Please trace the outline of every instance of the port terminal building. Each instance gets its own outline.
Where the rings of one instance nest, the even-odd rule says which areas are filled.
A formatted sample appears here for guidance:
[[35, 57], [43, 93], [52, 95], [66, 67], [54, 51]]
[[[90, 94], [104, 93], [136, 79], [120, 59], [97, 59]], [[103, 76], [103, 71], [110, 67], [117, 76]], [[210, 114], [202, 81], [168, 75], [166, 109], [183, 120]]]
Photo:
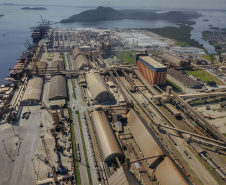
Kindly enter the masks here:
[[136, 54], [134, 64], [138, 67], [140, 71], [147, 81], [153, 85], [155, 84], [158, 85], [162, 85], [166, 84], [167, 68], [167, 67], [162, 64], [148, 55], [149, 54], [146, 53], [142, 54]]

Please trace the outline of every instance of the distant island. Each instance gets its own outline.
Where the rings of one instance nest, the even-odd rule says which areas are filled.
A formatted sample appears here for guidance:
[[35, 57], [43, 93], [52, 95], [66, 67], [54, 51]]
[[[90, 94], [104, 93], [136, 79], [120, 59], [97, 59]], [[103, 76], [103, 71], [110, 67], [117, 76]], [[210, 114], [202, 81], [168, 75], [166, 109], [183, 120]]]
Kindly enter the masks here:
[[67, 19], [64, 19], [60, 21], [61, 23], [80, 22], [89, 22], [98, 21], [115, 20], [130, 19], [151, 20], [156, 20], [160, 19], [162, 20], [183, 21], [188, 20], [194, 18], [198, 18], [202, 15], [197, 12], [191, 12], [171, 11], [164, 13], [159, 13], [159, 14], [152, 11], [146, 11], [140, 10], [129, 12], [128, 10], [127, 12], [122, 10], [121, 11], [108, 7], [104, 7], [100, 6], [95, 9], [85, 11], [78, 14], [76, 14], [72, 16]]
[[4, 3], [0, 4], [2, 6], [18, 6], [18, 4], [10, 3]]
[[0, 14], [0, 17], [4, 16], [4, 14]]
[[28, 7], [24, 7], [20, 9], [27, 10], [49, 10], [47, 8], [41, 7], [36, 7], [32, 8]]

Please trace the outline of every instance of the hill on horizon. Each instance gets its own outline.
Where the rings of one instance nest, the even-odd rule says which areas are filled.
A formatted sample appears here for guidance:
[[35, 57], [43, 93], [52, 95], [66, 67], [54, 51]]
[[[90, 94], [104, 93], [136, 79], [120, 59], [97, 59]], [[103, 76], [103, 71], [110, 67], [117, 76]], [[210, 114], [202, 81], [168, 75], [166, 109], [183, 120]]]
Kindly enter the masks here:
[[99, 6], [95, 9], [89, 10], [84, 11], [78, 14], [73, 15], [67, 19], [64, 19], [60, 21], [61, 23], [80, 22], [90, 22], [97, 21], [114, 20], [131, 19], [152, 20], [162, 19], [163, 20], [170, 20], [181, 21], [188, 20], [193, 18], [197, 18], [201, 16], [202, 15], [197, 12], [193, 13], [194, 14], [178, 11], [171, 11], [164, 13], [157, 13], [150, 10], [150, 11], [145, 10], [145, 11], [139, 10], [128, 12], [127, 10], [127, 13], [122, 10], [123, 11], [116, 10], [112, 8]]

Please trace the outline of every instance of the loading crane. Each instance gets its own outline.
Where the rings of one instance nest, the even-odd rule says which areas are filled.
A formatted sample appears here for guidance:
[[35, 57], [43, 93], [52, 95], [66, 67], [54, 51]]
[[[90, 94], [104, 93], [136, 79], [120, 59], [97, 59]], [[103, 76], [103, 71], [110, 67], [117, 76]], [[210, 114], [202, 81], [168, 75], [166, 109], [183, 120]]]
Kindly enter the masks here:
[[58, 127], [59, 125], [59, 123], [61, 120], [59, 116], [59, 114], [56, 108], [55, 112], [56, 111], [54, 114], [47, 106], [46, 106], [44, 102], [42, 102], [42, 108], [44, 108], [49, 114], [54, 122], [55, 123], [56, 123]]
[[125, 166], [126, 169], [130, 170], [131, 164], [145, 160], [153, 158], [163, 158], [167, 155], [164, 154], [162, 154], [160, 155], [147, 157], [138, 159], [134, 161], [130, 161], [130, 159], [128, 158], [126, 158], [125, 163], [122, 165]]

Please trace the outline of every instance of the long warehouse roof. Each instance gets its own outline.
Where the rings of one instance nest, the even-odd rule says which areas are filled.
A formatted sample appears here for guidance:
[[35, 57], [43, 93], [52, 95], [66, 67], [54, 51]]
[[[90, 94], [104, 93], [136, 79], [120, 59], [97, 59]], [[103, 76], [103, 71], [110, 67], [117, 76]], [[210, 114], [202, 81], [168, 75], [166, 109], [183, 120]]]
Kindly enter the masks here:
[[149, 56], [139, 56], [139, 58], [146, 62], [150, 65], [156, 68], [166, 68], [166, 66], [165, 66], [156, 60], [152, 58]]
[[[129, 126], [129, 128], [135, 140], [138, 145], [144, 156], [145, 157], [149, 157], [163, 154], [163, 152], [156, 142], [151, 133], [150, 129], [147, 125], [132, 108], [127, 115], [128, 122]], [[155, 168], [155, 175], [157, 179], [161, 185], [186, 185], [187, 183], [183, 177], [177, 169], [171, 160], [167, 157], [165, 157]], [[151, 159], [147, 159], [147, 161], [150, 165], [156, 161], [156, 157]]]
[[87, 83], [90, 91], [94, 100], [102, 102], [113, 101], [115, 100], [114, 96], [107, 85], [106, 84], [104, 80], [99, 73], [96, 73], [92, 72], [87, 75]]
[[66, 79], [64, 76], [60, 75], [55, 75], [57, 76], [53, 76], [50, 81], [49, 98], [49, 100], [53, 100], [66, 99], [67, 97]]
[[86, 66], [90, 66], [90, 65], [89, 61], [85, 55], [79, 55], [75, 58], [74, 62], [75, 66], [78, 70], [84, 70], [85, 65]]
[[61, 60], [56, 60], [51, 63], [51, 68], [55, 70], [55, 67], [57, 71], [57, 67], [59, 64], [59, 69], [60, 71], [65, 70], [64, 62]]
[[97, 135], [97, 137], [99, 142], [103, 157], [104, 161], [107, 162], [114, 161], [116, 156], [117, 157], [122, 160], [124, 157], [124, 155], [121, 149], [113, 130], [112, 129], [110, 124], [106, 115], [103, 111], [95, 111], [91, 113], [94, 125]]
[[41, 96], [43, 83], [43, 79], [38, 77], [36, 77], [34, 78], [29, 80], [26, 90], [23, 97], [22, 101], [27, 101], [32, 100], [39, 101], [41, 100]]
[[120, 167], [109, 179], [109, 185], [138, 185], [140, 184], [133, 173], [123, 167]]

